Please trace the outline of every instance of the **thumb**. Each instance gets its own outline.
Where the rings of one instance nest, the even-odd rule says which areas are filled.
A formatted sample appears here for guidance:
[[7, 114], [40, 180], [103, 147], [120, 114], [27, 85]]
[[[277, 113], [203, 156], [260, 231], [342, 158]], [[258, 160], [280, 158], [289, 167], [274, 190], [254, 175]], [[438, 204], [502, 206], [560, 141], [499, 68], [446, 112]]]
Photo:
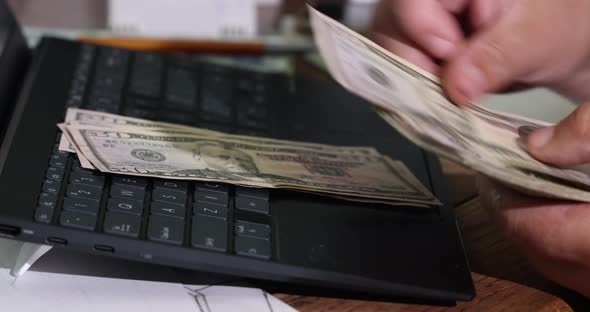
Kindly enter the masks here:
[[492, 24], [477, 32], [461, 47], [442, 72], [442, 80], [446, 91], [452, 100], [459, 105], [467, 105], [473, 102], [485, 93], [498, 91], [515, 81], [522, 78], [547, 65], [545, 61], [550, 53], [547, 44], [555, 32], [550, 29], [552, 23], [547, 23], [545, 11], [552, 9], [547, 5], [539, 5], [534, 1], [523, 1], [514, 3], [509, 7], [504, 9], [502, 15]]
[[579, 107], [557, 125], [537, 130], [530, 135], [528, 139], [528, 149], [532, 156], [541, 161], [560, 166], [570, 166], [579, 165], [590, 162], [590, 101]]

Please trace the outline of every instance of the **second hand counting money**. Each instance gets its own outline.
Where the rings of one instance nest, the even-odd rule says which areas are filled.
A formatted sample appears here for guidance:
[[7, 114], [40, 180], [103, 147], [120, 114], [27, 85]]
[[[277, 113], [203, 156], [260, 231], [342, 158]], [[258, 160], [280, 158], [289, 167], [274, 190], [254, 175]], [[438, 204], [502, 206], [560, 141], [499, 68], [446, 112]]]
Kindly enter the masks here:
[[473, 169], [528, 193], [548, 197], [590, 202], [590, 176], [580, 171], [553, 167], [535, 160], [519, 144], [519, 129], [539, 128], [548, 125], [542, 122], [497, 112], [480, 107], [458, 108], [446, 98], [436, 77], [411, 64], [314, 9], [308, 6], [316, 43], [331, 74], [343, 87], [373, 103], [381, 116], [391, 125], [415, 143], [428, 150], [468, 166]]

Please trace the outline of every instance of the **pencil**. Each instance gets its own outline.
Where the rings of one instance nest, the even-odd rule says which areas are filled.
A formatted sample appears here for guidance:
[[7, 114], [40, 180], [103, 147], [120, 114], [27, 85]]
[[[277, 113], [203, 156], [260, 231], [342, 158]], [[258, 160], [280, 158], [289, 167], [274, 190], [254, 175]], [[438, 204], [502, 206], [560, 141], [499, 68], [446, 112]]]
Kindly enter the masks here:
[[263, 42], [253, 41], [231, 41], [209, 40], [190, 40], [168, 39], [137, 38], [127, 37], [91, 37], [83, 36], [78, 38], [80, 41], [93, 44], [103, 45], [134, 50], [165, 53], [170, 52], [200, 53], [225, 54], [263, 55], [267, 50]]

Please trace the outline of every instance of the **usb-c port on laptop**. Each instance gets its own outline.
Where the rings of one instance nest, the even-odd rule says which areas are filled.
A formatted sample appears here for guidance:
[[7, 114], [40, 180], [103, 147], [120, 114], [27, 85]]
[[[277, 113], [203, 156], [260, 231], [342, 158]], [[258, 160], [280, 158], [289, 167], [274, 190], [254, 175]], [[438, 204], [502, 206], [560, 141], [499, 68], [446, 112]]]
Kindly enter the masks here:
[[105, 252], [114, 253], [114, 247], [106, 245], [96, 244], [95, 246], [94, 244], [94, 249], [97, 251]]
[[20, 228], [15, 226], [5, 225], [0, 224], [0, 237], [2, 237], [13, 238], [17, 236], [21, 233], [21, 229]]
[[57, 237], [48, 237], [47, 240], [47, 242], [55, 245], [59, 245], [63, 246], [67, 245], [68, 241], [65, 239]]

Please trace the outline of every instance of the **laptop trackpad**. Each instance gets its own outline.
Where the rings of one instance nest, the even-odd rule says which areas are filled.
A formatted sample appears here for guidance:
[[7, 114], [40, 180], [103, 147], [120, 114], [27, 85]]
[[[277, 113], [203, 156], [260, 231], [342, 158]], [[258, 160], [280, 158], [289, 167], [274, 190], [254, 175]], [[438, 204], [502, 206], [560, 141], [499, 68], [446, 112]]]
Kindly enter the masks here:
[[444, 226], [436, 211], [424, 208], [401, 208], [378, 205], [355, 204], [323, 197], [299, 193], [283, 196], [275, 197], [274, 210], [277, 221], [277, 253], [279, 262], [288, 264], [358, 275], [384, 280], [414, 284], [433, 279], [427, 275], [434, 270], [438, 274], [453, 276], [453, 272], [448, 272], [450, 259], [440, 259], [447, 257], [452, 258], [454, 253], [449, 251], [450, 240]]

